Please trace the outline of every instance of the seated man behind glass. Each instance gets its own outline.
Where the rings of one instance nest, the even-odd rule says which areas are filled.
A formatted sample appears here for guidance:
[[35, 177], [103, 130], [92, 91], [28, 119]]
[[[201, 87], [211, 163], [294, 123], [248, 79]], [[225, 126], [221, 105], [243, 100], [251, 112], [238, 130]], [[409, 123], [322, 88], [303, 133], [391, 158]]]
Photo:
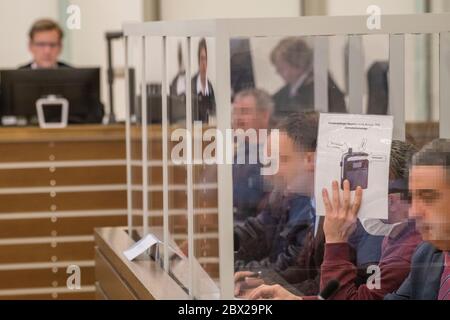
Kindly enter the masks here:
[[64, 35], [63, 31], [57, 23], [48, 19], [43, 19], [35, 22], [32, 26], [29, 32], [29, 50], [34, 60], [18, 69], [45, 69], [67, 67], [71, 67], [63, 62], [58, 61], [60, 55], [62, 51], [62, 43]]
[[[265, 195], [263, 177], [260, 173], [261, 167], [260, 160], [253, 164], [249, 162], [249, 150], [260, 150], [259, 147], [264, 147], [259, 140], [258, 132], [262, 129], [268, 129], [270, 120], [273, 110], [273, 101], [267, 92], [257, 89], [249, 89], [240, 92], [235, 97], [233, 108], [233, 129], [239, 129], [249, 134], [246, 142], [236, 146], [238, 150], [243, 148], [246, 160], [244, 164], [240, 164], [234, 161], [233, 170], [233, 186], [234, 222], [241, 222], [248, 218], [256, 215]], [[256, 135], [250, 135], [253, 131]], [[238, 151], [235, 158], [237, 158]]]
[[[235, 248], [235, 263], [236, 271], [244, 270], [253, 271], [264, 269], [274, 270], [274, 276], [278, 271], [283, 270], [295, 263], [297, 255], [302, 246], [307, 231], [314, 222], [315, 216], [315, 211], [311, 198], [313, 194], [314, 166], [318, 124], [318, 115], [313, 112], [294, 114], [280, 125], [279, 140], [279, 171], [273, 176], [264, 176], [271, 181], [273, 189], [268, 198], [268, 203], [256, 217], [248, 218], [243, 225], [236, 225], [234, 230]], [[271, 150], [270, 143], [270, 138], [267, 149]]]

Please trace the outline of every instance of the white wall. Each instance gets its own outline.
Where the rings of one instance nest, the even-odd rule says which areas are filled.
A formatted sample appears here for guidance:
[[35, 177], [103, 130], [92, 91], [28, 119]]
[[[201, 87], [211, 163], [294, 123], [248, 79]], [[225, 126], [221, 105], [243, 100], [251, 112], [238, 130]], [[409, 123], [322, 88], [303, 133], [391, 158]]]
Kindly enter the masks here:
[[161, 0], [161, 19], [166, 20], [181, 20], [205, 18], [225, 18], [248, 17], [274, 17], [299, 16], [300, 12], [300, 0], [282, 0], [280, 1], [268, 0], [182, 0]]
[[54, 19], [58, 19], [58, 11], [57, 0], [16, 0], [12, 1], [0, 1], [0, 19], [1, 23], [0, 34], [0, 41], [1, 45], [0, 56], [0, 68], [6, 69], [9, 68], [15, 68], [30, 61], [31, 57], [28, 52], [28, 32], [31, 25], [35, 20], [42, 17], [46, 17]]
[[[107, 78], [106, 74], [107, 68], [107, 49], [105, 37], [105, 32], [110, 31], [120, 31], [124, 21], [142, 21], [143, 17], [142, 6], [142, 0], [70, 0], [71, 3], [80, 6], [81, 12], [81, 29], [70, 31], [71, 43], [71, 62], [76, 66], [100, 66], [102, 70], [102, 100], [108, 110], [108, 103]], [[115, 85], [115, 103], [116, 115], [118, 119], [124, 119], [125, 115], [125, 88], [123, 79], [117, 79]], [[124, 49], [122, 41], [115, 43], [113, 50], [113, 61], [115, 66], [120, 67], [124, 67]]]
[[348, 0], [328, 0], [328, 15], [366, 15], [367, 8], [371, 5], [377, 5], [381, 8], [382, 14], [411, 14], [416, 13], [416, 0]]

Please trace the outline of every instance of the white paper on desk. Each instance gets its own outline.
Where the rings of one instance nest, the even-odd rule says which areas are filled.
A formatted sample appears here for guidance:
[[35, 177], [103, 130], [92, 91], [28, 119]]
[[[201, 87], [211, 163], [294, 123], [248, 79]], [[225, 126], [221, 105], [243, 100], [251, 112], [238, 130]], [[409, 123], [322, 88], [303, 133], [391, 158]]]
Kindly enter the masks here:
[[152, 247], [156, 244], [161, 243], [161, 241], [157, 239], [154, 235], [150, 234], [148, 234], [148, 235], [137, 242], [133, 245], [127, 250], [123, 252], [123, 253], [129, 261], [131, 261]]

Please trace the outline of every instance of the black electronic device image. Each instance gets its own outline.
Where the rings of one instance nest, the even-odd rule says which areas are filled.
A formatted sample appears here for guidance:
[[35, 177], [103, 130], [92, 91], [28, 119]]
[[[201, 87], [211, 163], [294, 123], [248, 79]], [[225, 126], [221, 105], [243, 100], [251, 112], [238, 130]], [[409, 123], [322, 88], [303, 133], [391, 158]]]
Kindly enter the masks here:
[[369, 163], [368, 154], [363, 152], [353, 152], [352, 148], [349, 148], [348, 152], [342, 155], [342, 159], [340, 164], [341, 168], [341, 189], [343, 189], [343, 184], [346, 179], [350, 182], [350, 190], [353, 191], [359, 186], [363, 189], [367, 189], [368, 185]]

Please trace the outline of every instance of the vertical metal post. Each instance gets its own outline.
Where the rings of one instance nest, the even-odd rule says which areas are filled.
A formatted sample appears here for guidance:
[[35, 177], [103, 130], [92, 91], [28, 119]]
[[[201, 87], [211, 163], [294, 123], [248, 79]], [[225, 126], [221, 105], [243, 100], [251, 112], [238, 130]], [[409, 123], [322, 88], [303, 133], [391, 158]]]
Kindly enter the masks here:
[[169, 247], [168, 242], [169, 244], [169, 197], [168, 162], [168, 136], [169, 132], [168, 127], [168, 118], [167, 95], [167, 37], [163, 35], [162, 40], [162, 114], [162, 140], [163, 183], [163, 230], [164, 252], [164, 270], [169, 273], [169, 252], [168, 254]]
[[349, 112], [353, 114], [363, 114], [363, 90], [364, 78], [363, 65], [362, 42], [362, 37], [353, 35], [349, 37], [349, 103]]
[[124, 40], [125, 50], [125, 91], [126, 123], [126, 161], [127, 183], [127, 221], [128, 233], [131, 238], [132, 234], [133, 224], [132, 197], [132, 183], [131, 150], [131, 134], [130, 95], [135, 93], [131, 93], [129, 83], [130, 83], [129, 66], [129, 37], [125, 36]]
[[391, 34], [389, 44], [389, 91], [389, 113], [394, 116], [393, 139], [404, 141], [405, 139], [405, 38], [404, 34]]
[[141, 121], [142, 127], [142, 184], [143, 222], [143, 236], [146, 236], [148, 233], [149, 222], [148, 215], [149, 210], [148, 201], [148, 151], [147, 145], [148, 141], [147, 118], [147, 89], [146, 66], [146, 38], [144, 35], [142, 38], [142, 68], [141, 91], [141, 113], [142, 117]]
[[[226, 160], [218, 165], [218, 202], [219, 224], [219, 251], [220, 281], [221, 299], [225, 299], [229, 300], [234, 298], [234, 256], [233, 227], [233, 191], [232, 164]], [[231, 114], [232, 110], [231, 99], [231, 90], [230, 85], [231, 81], [230, 54], [230, 38], [224, 25], [218, 29], [216, 37], [216, 73], [218, 76], [216, 80], [216, 100], [217, 128], [223, 137], [227, 137], [226, 131], [232, 129], [231, 122]], [[232, 151], [226, 146], [232, 142], [225, 139], [222, 152], [224, 159], [228, 159], [233, 156], [226, 153]]]
[[189, 275], [188, 282], [189, 294], [191, 298], [195, 298], [196, 290], [195, 273], [194, 266], [195, 268], [194, 235], [194, 220], [193, 197], [194, 188], [193, 187], [193, 164], [192, 137], [193, 129], [192, 118], [193, 120], [192, 111], [191, 65], [191, 37], [187, 37], [187, 52], [186, 75], [186, 116], [187, 144], [187, 153], [186, 157], [187, 163], [187, 202], [188, 224], [188, 251]]
[[439, 113], [440, 133], [440, 138], [450, 139], [450, 92], [449, 88], [450, 80], [450, 32], [441, 32], [439, 38], [440, 56], [439, 60], [440, 86], [440, 109]]
[[316, 111], [321, 112], [328, 112], [329, 107], [328, 86], [328, 62], [329, 44], [327, 36], [315, 36], [314, 39], [314, 105]]

